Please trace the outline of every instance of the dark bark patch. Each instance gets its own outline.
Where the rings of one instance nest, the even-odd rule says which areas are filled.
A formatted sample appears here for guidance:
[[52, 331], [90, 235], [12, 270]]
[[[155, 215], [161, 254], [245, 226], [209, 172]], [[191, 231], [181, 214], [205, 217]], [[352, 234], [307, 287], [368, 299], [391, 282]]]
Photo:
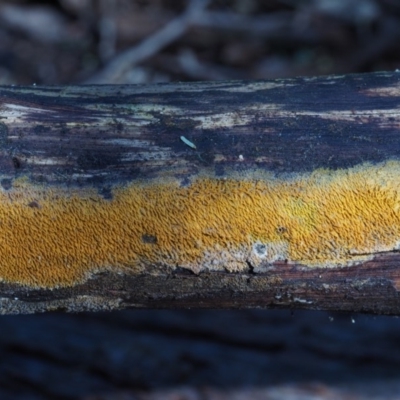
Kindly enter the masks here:
[[21, 163], [20, 159], [16, 157], [12, 157], [12, 163], [14, 168], [16, 169], [20, 169], [21, 167]]
[[102, 187], [99, 189], [99, 193], [103, 198], [104, 199], [108, 200], [112, 200], [113, 196], [112, 191], [110, 186], [106, 186], [108, 187]]
[[154, 244], [158, 243], [157, 242], [157, 237], [153, 235], [147, 234], [146, 234], [142, 236], [142, 239], [143, 243]]
[[77, 156], [77, 166], [83, 170], [100, 169], [104, 169], [110, 166], [118, 164], [119, 157], [115, 155], [111, 154], [111, 152], [99, 151], [94, 151], [86, 150]]
[[0, 122], [0, 146], [2, 147], [7, 143], [8, 139], [8, 128], [6, 124], [2, 122]]
[[40, 204], [36, 201], [32, 201], [28, 203], [28, 206], [32, 208], [40, 208]]
[[10, 179], [5, 178], [1, 180], [0, 183], [3, 189], [8, 190], [10, 190], [12, 187], [12, 180]]

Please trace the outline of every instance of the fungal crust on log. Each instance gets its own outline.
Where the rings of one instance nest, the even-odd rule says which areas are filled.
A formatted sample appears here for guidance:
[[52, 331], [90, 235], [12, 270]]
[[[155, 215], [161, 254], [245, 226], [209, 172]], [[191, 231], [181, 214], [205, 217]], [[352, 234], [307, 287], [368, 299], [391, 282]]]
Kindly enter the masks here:
[[105, 199], [93, 189], [64, 189], [31, 183], [25, 178], [15, 180], [11, 189], [0, 191], [0, 277], [5, 282], [40, 288], [71, 286], [82, 282], [98, 271], [107, 270], [128, 273], [141, 273], [150, 265], [169, 268], [182, 267], [197, 273], [207, 270], [222, 270], [232, 272], [246, 271], [251, 265], [255, 270], [265, 271], [277, 261], [293, 262], [309, 267], [329, 267], [348, 266], [370, 259], [374, 253], [400, 249], [400, 161], [389, 161], [379, 164], [365, 164], [342, 170], [317, 170], [311, 173], [286, 176], [268, 176], [260, 171], [220, 180], [210, 176], [200, 176], [187, 186], [181, 186], [178, 181], [137, 183], [113, 187], [111, 199]]

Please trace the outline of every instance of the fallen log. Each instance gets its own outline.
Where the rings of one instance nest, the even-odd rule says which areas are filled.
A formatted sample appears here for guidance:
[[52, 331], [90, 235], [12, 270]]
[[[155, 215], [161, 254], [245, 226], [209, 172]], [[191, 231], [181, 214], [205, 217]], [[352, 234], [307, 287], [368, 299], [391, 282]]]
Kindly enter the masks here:
[[0, 87], [0, 300], [2, 313], [27, 313], [54, 310], [80, 311], [140, 307], [163, 308], [237, 308], [258, 307], [318, 309], [400, 315], [400, 188], [399, 131], [400, 75], [396, 72], [252, 82], [188, 83], [132, 86]]

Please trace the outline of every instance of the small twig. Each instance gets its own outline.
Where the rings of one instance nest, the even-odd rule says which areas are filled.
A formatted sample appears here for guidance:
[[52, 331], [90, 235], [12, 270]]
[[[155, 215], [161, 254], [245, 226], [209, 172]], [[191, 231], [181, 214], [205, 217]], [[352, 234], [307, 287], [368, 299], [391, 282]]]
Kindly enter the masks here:
[[269, 15], [257, 16], [245, 16], [232, 12], [207, 11], [197, 18], [196, 25], [204, 28], [208, 28], [238, 32], [245, 32], [246, 34], [265, 37], [268, 37], [287, 30], [291, 28], [292, 24], [293, 13], [285, 12], [276, 12]]
[[209, 0], [191, 0], [184, 14], [172, 21], [164, 27], [143, 41], [138, 45], [123, 52], [116, 57], [105, 66], [103, 70], [99, 72], [85, 82], [89, 84], [114, 83], [118, 81], [125, 73], [135, 65], [156, 54], [163, 48], [181, 37], [193, 23], [202, 13], [208, 5]]
[[115, 13], [115, 3], [107, 0], [103, 0], [99, 3], [101, 11], [101, 17], [98, 23], [98, 30], [100, 38], [98, 47], [98, 51], [100, 59], [104, 62], [110, 60], [114, 56], [115, 52], [117, 35], [115, 19], [112, 17]]

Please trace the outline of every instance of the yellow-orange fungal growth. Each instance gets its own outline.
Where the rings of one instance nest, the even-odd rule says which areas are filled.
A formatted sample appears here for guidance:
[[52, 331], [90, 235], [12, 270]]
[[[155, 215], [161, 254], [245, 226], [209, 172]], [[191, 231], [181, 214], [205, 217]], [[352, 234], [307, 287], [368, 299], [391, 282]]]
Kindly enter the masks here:
[[399, 249], [400, 238], [400, 162], [394, 161], [378, 165], [363, 165], [352, 169], [335, 171], [320, 171], [284, 180], [268, 178], [257, 180], [200, 178], [187, 188], [172, 184], [133, 185], [113, 188], [113, 200], [105, 200], [91, 190], [73, 192], [34, 186], [23, 180], [16, 181], [12, 190], [0, 193], [0, 277], [3, 281], [37, 287], [69, 286], [83, 281], [96, 271], [107, 270], [126, 271], [137, 273], [150, 263], [172, 267], [179, 266], [198, 272], [205, 269], [235, 271], [246, 270], [249, 261], [255, 268], [282, 259], [310, 266], [335, 266], [346, 265], [365, 260], [375, 252]]

